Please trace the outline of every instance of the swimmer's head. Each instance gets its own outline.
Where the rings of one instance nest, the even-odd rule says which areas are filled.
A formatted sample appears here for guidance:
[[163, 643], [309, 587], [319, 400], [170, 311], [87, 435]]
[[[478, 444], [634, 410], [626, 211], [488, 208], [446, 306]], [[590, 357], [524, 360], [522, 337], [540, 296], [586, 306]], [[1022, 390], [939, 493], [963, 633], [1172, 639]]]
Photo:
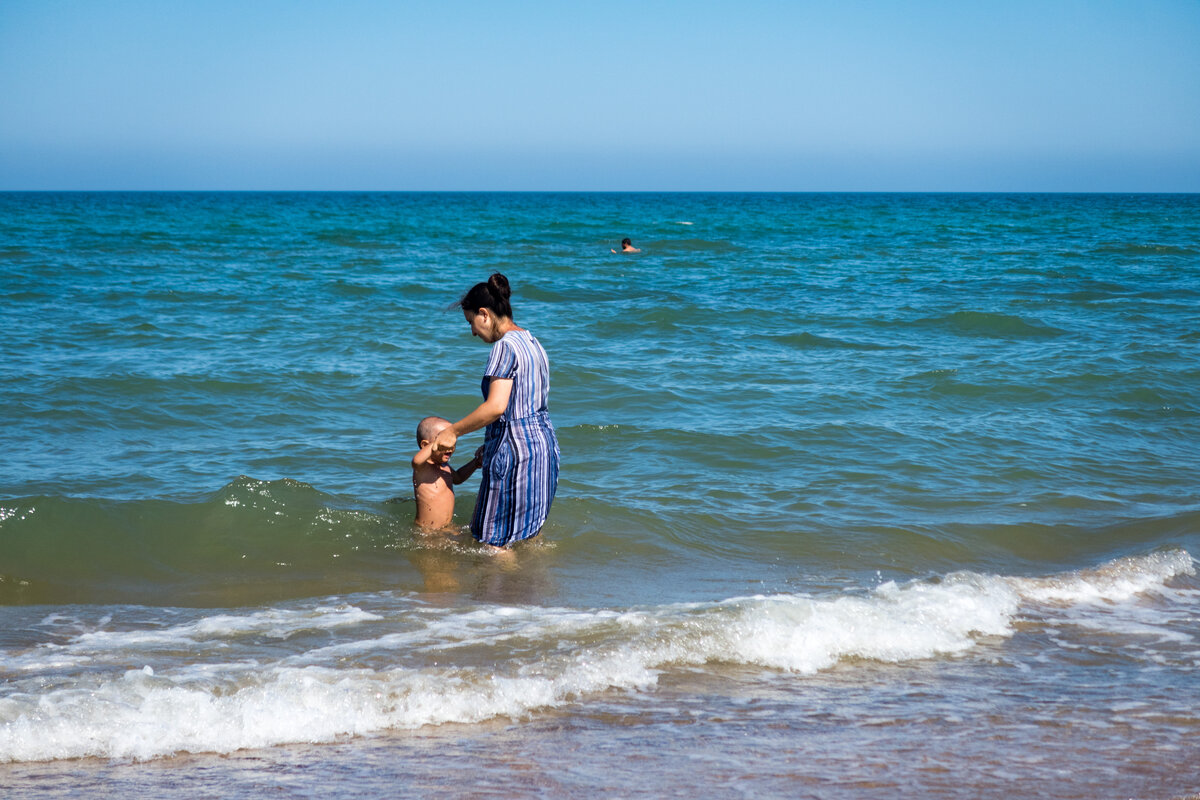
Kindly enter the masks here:
[[627, 247], [631, 247], [632, 245], [631, 239], [627, 237], [627, 238], [622, 239], [621, 244], [623, 248]]

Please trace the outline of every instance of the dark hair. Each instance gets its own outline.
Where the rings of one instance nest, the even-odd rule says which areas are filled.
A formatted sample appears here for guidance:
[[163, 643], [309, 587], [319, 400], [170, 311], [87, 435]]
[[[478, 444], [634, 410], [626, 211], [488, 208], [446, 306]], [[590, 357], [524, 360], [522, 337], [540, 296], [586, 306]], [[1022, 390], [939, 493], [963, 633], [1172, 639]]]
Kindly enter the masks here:
[[629, 238], [624, 238], [621, 243], [622, 246], [631, 246], [632, 244], [631, 239]]
[[509, 300], [511, 292], [508, 280], [502, 273], [493, 273], [486, 282], [477, 283], [459, 300], [459, 305], [463, 310], [478, 313], [480, 309], [487, 308], [498, 316], [512, 318], [513, 314]]

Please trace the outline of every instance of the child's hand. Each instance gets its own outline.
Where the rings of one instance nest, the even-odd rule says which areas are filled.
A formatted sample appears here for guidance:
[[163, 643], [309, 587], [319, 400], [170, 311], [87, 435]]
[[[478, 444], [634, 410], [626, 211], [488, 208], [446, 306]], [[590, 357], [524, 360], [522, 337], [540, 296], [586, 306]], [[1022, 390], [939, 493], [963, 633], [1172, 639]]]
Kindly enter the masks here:
[[485, 448], [483, 444], [476, 450], [474, 458], [476, 462], [481, 467], [483, 463], [483, 455]]

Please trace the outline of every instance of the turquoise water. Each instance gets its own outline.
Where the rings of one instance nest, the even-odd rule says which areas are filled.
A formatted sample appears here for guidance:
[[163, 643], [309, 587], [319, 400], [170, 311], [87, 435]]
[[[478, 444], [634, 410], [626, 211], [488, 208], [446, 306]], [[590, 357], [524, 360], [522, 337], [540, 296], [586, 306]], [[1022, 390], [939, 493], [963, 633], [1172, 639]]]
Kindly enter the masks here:
[[[854, 797], [869, 789], [946, 796], [1177, 796], [1198, 790], [1200, 536], [1200, 195], [278, 194], [0, 194], [0, 445], [0, 780], [18, 793], [127, 784], [184, 797], [179, 780], [219, 796], [421, 795], [464, 787], [521, 795], [652, 794]], [[431, 412], [456, 419], [474, 408], [485, 351], [450, 304], [494, 270], [510, 277], [517, 321], [537, 334], [552, 359], [551, 412], [564, 454], [560, 491], [544, 534], [509, 560], [492, 558], [463, 538], [414, 534], [407, 467], [416, 421]], [[474, 483], [459, 488], [457, 519], [468, 522]], [[609, 253], [627, 235], [643, 253]]]

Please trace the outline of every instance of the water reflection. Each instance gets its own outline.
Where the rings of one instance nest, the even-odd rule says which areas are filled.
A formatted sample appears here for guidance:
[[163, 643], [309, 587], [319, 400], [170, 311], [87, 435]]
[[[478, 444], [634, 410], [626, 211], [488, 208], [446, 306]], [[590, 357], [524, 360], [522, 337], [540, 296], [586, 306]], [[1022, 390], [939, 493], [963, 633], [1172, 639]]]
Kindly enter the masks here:
[[549, 555], [553, 550], [553, 546], [538, 539], [519, 544], [508, 550], [498, 550], [480, 545], [465, 531], [426, 533], [414, 531], [412, 545], [408, 558], [419, 574], [423, 599], [435, 605], [453, 605], [466, 596], [475, 601], [507, 605], [541, 605], [555, 592], [549, 569]]

